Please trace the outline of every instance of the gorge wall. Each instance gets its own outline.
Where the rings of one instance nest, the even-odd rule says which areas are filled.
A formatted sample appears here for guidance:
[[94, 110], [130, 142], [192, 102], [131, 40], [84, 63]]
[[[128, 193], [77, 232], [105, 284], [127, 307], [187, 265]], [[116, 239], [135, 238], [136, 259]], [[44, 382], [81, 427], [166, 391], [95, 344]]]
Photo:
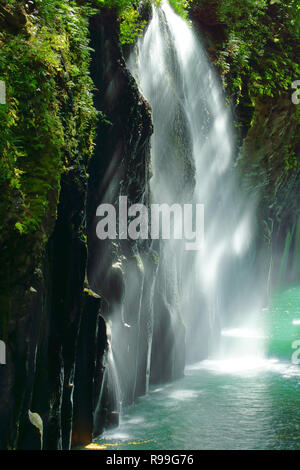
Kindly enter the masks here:
[[[26, 157], [24, 171], [19, 161], [21, 181], [13, 185], [9, 172], [3, 186], [7, 185], [9, 202], [2, 196], [1, 209], [5, 215], [5, 224], [1, 233], [1, 321], [0, 336], [6, 345], [6, 365], [0, 365], [0, 449], [65, 449], [90, 443], [93, 436], [118, 423], [122, 389], [122, 405], [127, 405], [147, 391], [151, 375], [154, 381], [171, 380], [184, 374], [184, 333], [175, 345], [174, 324], [171, 328], [171, 312], [165, 300], [166, 293], [155, 283], [159, 265], [159, 242], [153, 250], [148, 242], [121, 240], [100, 241], [96, 236], [96, 209], [101, 202], [111, 203], [118, 207], [118, 195], [128, 196], [128, 203], [150, 204], [149, 179], [151, 175], [150, 138], [152, 132], [151, 111], [125, 65], [119, 39], [119, 23], [116, 12], [104, 9], [91, 17], [88, 34], [86, 21], [79, 8], [68, 12], [73, 15], [76, 27], [69, 36], [72, 52], [59, 47], [54, 58], [49, 53], [49, 44], [54, 38], [41, 34], [46, 56], [37, 61], [37, 73], [44, 71], [45, 78], [39, 77], [29, 84], [34, 90], [17, 88], [12, 77], [7, 77], [7, 105], [2, 111], [6, 117], [16, 96], [24, 108], [16, 111], [27, 127], [27, 131], [19, 124], [16, 130]], [[38, 54], [40, 47], [30, 29], [40, 14], [36, 31], [40, 32], [44, 13], [34, 4], [25, 8], [15, 5], [1, 10], [5, 40], [13, 53], [16, 38], [27, 53], [28, 42]], [[43, 135], [36, 135], [34, 120], [30, 131], [28, 124], [27, 109], [43, 122], [44, 115], [36, 96], [41, 92], [45, 98], [48, 90], [54, 101], [56, 120], [41, 130]], [[54, 20], [59, 23], [59, 34], [64, 34], [66, 16], [51, 10]], [[62, 134], [55, 149], [48, 144], [58, 129]], [[152, 341], [161, 346], [161, 354], [151, 358]], [[31, 149], [25, 137], [31, 132], [38, 143]], [[93, 50], [91, 63], [85, 50], [89, 36]], [[26, 225], [25, 214], [31, 216], [38, 229]], [[163, 311], [158, 324], [155, 318], [154, 304]], [[32, 196], [45, 209], [34, 212]], [[2, 134], [2, 152], [6, 152], [7, 135]], [[44, 163], [46, 170], [41, 177], [38, 170]], [[95, 128], [95, 109], [99, 111], [98, 124]], [[51, 164], [51, 150], [58, 156]], [[51, 73], [51, 89], [47, 90], [47, 82]], [[93, 135], [96, 135], [96, 145], [93, 149]], [[117, 357], [113, 345], [117, 343]], [[93, 87], [94, 106], [91, 100]], [[89, 79], [89, 69], [94, 83]]]
[[[184, 374], [184, 328], [179, 316], [174, 324], [167, 291], [163, 289], [165, 275], [160, 268], [160, 246], [147, 241], [117, 240], [100, 241], [96, 236], [96, 209], [100, 203], [112, 203], [117, 209], [120, 195], [127, 196], [129, 205], [136, 203], [151, 204], [149, 181], [151, 177], [150, 139], [152, 131], [151, 110], [126, 67], [119, 40], [119, 23], [115, 11], [103, 10], [91, 16], [89, 27], [80, 7], [66, 11], [40, 11], [36, 3], [0, 2], [0, 73], [7, 83], [7, 105], [0, 107], [1, 192], [0, 279], [0, 339], [6, 343], [6, 365], [0, 365], [0, 449], [41, 449], [66, 449], [87, 444], [105, 429], [117, 425], [121, 406], [129, 404], [147, 391], [149, 384], [172, 380]], [[233, 101], [237, 121], [240, 125], [239, 156], [236, 163], [241, 175], [241, 185], [258, 200], [258, 218], [261, 222], [257, 235], [258, 257], [269, 251], [269, 262], [265, 264], [264, 281], [273, 285], [299, 281], [300, 275], [298, 256], [300, 248], [299, 185], [300, 166], [293, 163], [299, 154], [299, 120], [290, 118], [298, 112], [288, 96], [260, 97], [250, 103], [246, 91], [238, 102]], [[212, 1], [203, 1], [201, 9], [190, 13], [206, 41], [211, 60], [215, 63], [227, 33]], [[29, 418], [29, 411], [39, 414], [38, 429]], [[73, 14], [74, 26], [66, 25], [68, 14]], [[231, 94], [229, 68], [227, 91]], [[93, 48], [90, 64], [89, 37]], [[180, 331], [180, 340], [175, 338], [174, 330]], [[43, 438], [41, 443], [41, 422], [43, 426]], [[100, 112], [97, 123], [95, 109]], [[156, 353], [151, 355], [153, 343]]]
[[[97, 220], [96, 211], [99, 204], [110, 203], [119, 211], [119, 196], [127, 196], [128, 206], [141, 203], [148, 207], [151, 202], [150, 184], [151, 171], [150, 138], [153, 132], [150, 106], [141, 95], [133, 78], [126, 67], [120, 46], [118, 21], [114, 13], [109, 10], [91, 19], [91, 43], [94, 50], [92, 61], [92, 74], [97, 91], [95, 95], [96, 108], [103, 111], [108, 122], [101, 123], [98, 129], [96, 151], [89, 170], [90, 178], [88, 197], [88, 243], [89, 249], [88, 272], [89, 283], [94, 291], [100, 294], [105, 304], [104, 318], [110, 326], [110, 346], [114, 364], [107, 364], [108, 369], [115, 367], [118, 376], [119, 398], [125, 406], [132, 403], [135, 398], [147, 392], [150, 381], [162, 382], [182, 376], [184, 366], [184, 333], [179, 343], [174, 332], [183, 328], [180, 318], [172, 319], [172, 305], [168, 305], [168, 292], [161, 288], [163, 274], [160, 268], [160, 245], [158, 240], [154, 246], [150, 240], [121, 239], [100, 241], [96, 234]], [[157, 343], [158, 356], [153, 355], [152, 343]], [[116, 411], [121, 403], [114, 404]], [[104, 429], [100, 428], [95, 430], [97, 434]]]

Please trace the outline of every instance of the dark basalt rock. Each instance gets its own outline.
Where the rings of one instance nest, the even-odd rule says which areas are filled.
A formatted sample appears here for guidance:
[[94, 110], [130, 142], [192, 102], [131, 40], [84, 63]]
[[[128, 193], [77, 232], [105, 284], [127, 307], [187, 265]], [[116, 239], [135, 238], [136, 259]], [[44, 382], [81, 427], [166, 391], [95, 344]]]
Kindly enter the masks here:
[[[90, 20], [91, 46], [95, 51], [92, 55], [91, 71], [95, 84], [95, 105], [107, 118], [99, 120], [95, 153], [89, 168], [90, 177], [88, 193], [86, 167], [80, 156], [70, 163], [63, 174], [58, 208], [56, 198], [51, 195], [45, 233], [50, 237], [47, 246], [39, 238], [34, 247], [32, 240], [25, 237], [22, 247], [19, 239], [7, 238], [4, 243], [17, 249], [0, 253], [3, 259], [1, 304], [3, 311], [0, 327], [0, 336], [7, 344], [7, 366], [0, 366], [0, 448], [41, 449], [40, 431], [29, 421], [28, 412], [38, 413], [43, 423], [43, 449], [66, 449], [87, 444], [105, 429], [118, 424], [120, 405], [117, 390], [122, 385], [124, 405], [132, 403], [135, 397], [147, 392], [150, 374], [152, 344], [156, 320], [162, 307], [155, 309], [154, 296], [159, 258], [150, 241], [112, 240], [100, 241], [96, 236], [96, 207], [103, 202], [111, 202], [117, 209], [119, 195], [127, 195], [129, 205], [140, 202], [150, 205], [150, 138], [152, 133], [151, 110], [126, 67], [119, 42], [119, 25], [114, 12], [104, 10]], [[164, 339], [163, 353], [167, 358], [161, 380], [168, 380], [181, 374], [184, 366], [183, 337], [178, 345], [172, 335]], [[109, 347], [114, 344], [114, 334], [120, 339], [114, 359], [120, 384], [112, 371], [112, 361]], [[167, 312], [162, 331], [167, 333], [171, 316]], [[88, 225], [88, 253], [85, 239], [86, 221]], [[7, 254], [14, 251], [15, 257], [12, 261]], [[109, 323], [112, 328], [112, 338], [109, 332]]]
[[[30, 398], [31, 402], [30, 409], [39, 413], [44, 422], [44, 449], [66, 449], [70, 447], [72, 424], [72, 401], [75, 366], [75, 349], [82, 308], [82, 295], [86, 261], [86, 248], [80, 233], [84, 219], [86, 179], [79, 167], [66, 173], [63, 177], [58, 216], [54, 232], [49, 241], [43, 265], [44, 290], [40, 313], [41, 327], [39, 333], [39, 341], [35, 358], [35, 375]], [[31, 448], [28, 429], [28, 424], [20, 433], [19, 448]], [[23, 412], [25, 417], [28, 404], [24, 403]]]
[[[95, 106], [104, 112], [108, 123], [99, 123], [96, 151], [89, 170], [90, 176], [88, 203], [89, 249], [88, 278], [93, 290], [103, 296], [108, 307], [105, 317], [106, 321], [112, 320], [112, 345], [117, 334], [116, 366], [124, 395], [123, 404], [132, 403], [135, 393], [137, 374], [146, 377], [146, 368], [138, 369], [139, 358], [138, 347], [140, 338], [143, 333], [140, 321], [142, 299], [145, 286], [154, 282], [154, 272], [146, 282], [143, 261], [151, 247], [148, 241], [142, 242], [127, 240], [110, 240], [100, 241], [96, 235], [96, 209], [100, 203], [111, 203], [118, 209], [118, 195], [128, 196], [128, 206], [137, 203], [149, 204], [150, 154], [150, 139], [152, 132], [151, 112], [149, 105], [141, 95], [133, 78], [126, 67], [119, 41], [119, 26], [115, 14], [110, 11], [105, 11], [91, 19], [91, 44], [95, 52], [92, 59], [92, 74], [97, 90], [95, 94]], [[109, 409], [109, 402], [114, 394], [111, 382], [111, 373], [109, 369], [103, 391], [102, 402], [95, 416], [95, 431], [98, 435], [105, 428], [114, 424], [103, 416], [104, 409]], [[117, 421], [119, 404], [115, 403], [114, 412], [115, 424]], [[149, 336], [145, 343], [150, 344]], [[108, 369], [112, 366], [107, 364]]]
[[85, 244], [81, 239], [81, 230], [84, 225], [86, 190], [87, 179], [83, 168], [79, 164], [71, 167], [63, 176], [56, 224], [45, 250], [39, 257], [36, 253], [32, 258], [32, 264], [39, 258], [39, 265], [32, 276], [29, 270], [22, 283], [17, 281], [11, 295], [10, 320], [8, 325], [7, 342], [7, 365], [2, 367], [0, 379], [1, 397], [5, 397], [0, 406], [0, 448], [41, 449], [41, 444], [37, 436], [36, 429], [28, 419], [28, 410], [38, 413], [43, 421], [44, 433], [43, 448], [48, 449], [70, 448], [72, 421], [72, 400], [74, 376], [76, 342], [81, 314], [81, 303], [87, 254]]
[[73, 419], [72, 446], [83, 446], [92, 441], [93, 433], [94, 419], [93, 421], [94, 410], [100, 395], [104, 369], [103, 366], [103, 357], [107, 348], [106, 326], [104, 321], [100, 314], [102, 307], [100, 298], [90, 292], [85, 292], [84, 305], [79, 334], [76, 356], [76, 369], [74, 383], [74, 402]]
[[[91, 20], [91, 45], [95, 52], [92, 58], [92, 75], [96, 85], [95, 106], [104, 112], [107, 122], [100, 122], [97, 134], [97, 144], [94, 158], [89, 169], [90, 174], [88, 200], [88, 244], [89, 248], [88, 277], [92, 289], [104, 298], [107, 305], [107, 312], [103, 315], [106, 321], [111, 323], [112, 336], [111, 340], [114, 363], [107, 361], [101, 400], [95, 414], [95, 434], [99, 433], [106, 427], [115, 424], [102, 414], [113, 404], [107, 402], [109, 395], [115, 403], [114, 413], [116, 420], [119, 410], [118, 397], [114, 395], [119, 387], [122, 391], [123, 406], [132, 403], [136, 397], [146, 393], [149, 384], [151, 367], [158, 368], [161, 362], [151, 365], [153, 347], [161, 351], [164, 364], [160, 377], [162, 382], [182, 376], [184, 365], [184, 328], [177, 313], [167, 311], [164, 321], [160, 323], [160, 333], [164, 336], [163, 347], [157, 343], [155, 326], [160, 317], [163, 299], [159, 298], [154, 304], [156, 284], [162, 282], [157, 276], [159, 261], [157, 250], [151, 249], [151, 241], [117, 240], [100, 241], [96, 235], [96, 227], [97, 223], [96, 210], [100, 203], [111, 203], [118, 210], [119, 195], [128, 196], [128, 206], [138, 202], [148, 206], [151, 201], [149, 182], [151, 176], [150, 163], [150, 139], [152, 132], [151, 111], [149, 105], [141, 95], [133, 78], [126, 67], [119, 42], [119, 27], [114, 12], [104, 11]], [[119, 384], [115, 383], [115, 392], [107, 392], [111, 388], [112, 370], [116, 366]], [[187, 164], [187, 173], [193, 174], [193, 169]], [[177, 331], [182, 331], [178, 345]], [[172, 328], [168, 328], [168, 322], [172, 324]], [[185, 161], [190, 162], [187, 155]]]
[[[270, 98], [257, 101], [252, 126], [243, 142], [240, 156], [237, 164], [246, 191], [258, 200], [258, 217], [257, 251], [262, 258], [264, 277], [270, 284], [269, 288], [299, 282], [299, 276], [300, 272], [297, 266], [297, 254], [300, 248], [299, 241], [299, 224], [300, 210], [298, 202], [300, 197], [300, 170], [299, 165], [295, 168], [287, 169], [286, 162], [291, 136], [299, 134], [299, 125], [296, 119], [290, 119], [297, 110], [290, 100], [282, 98], [275, 101]], [[300, 152], [299, 142], [295, 147], [296, 155]]]

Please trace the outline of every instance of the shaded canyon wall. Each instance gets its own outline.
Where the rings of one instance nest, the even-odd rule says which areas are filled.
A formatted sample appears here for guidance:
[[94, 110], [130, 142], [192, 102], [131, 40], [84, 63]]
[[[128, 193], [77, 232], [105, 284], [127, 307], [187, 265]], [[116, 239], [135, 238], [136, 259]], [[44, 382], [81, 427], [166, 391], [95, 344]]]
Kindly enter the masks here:
[[[127, 195], [129, 204], [140, 203], [147, 205], [151, 202], [149, 183], [151, 174], [150, 138], [152, 132], [151, 109], [139, 92], [136, 83], [126, 68], [119, 41], [119, 25], [114, 12], [104, 11], [91, 18], [90, 24], [92, 55], [91, 73], [95, 84], [94, 106], [106, 116], [99, 120], [95, 154], [88, 169], [78, 150], [77, 157], [69, 161], [62, 177], [58, 207], [54, 196], [48, 209], [46, 230], [49, 240], [45, 246], [41, 240], [36, 245], [32, 239], [10, 237], [10, 249], [2, 254], [15, 252], [14, 264], [9, 257], [3, 261], [9, 270], [15, 269], [5, 292], [4, 304], [7, 309], [7, 321], [1, 323], [0, 337], [7, 343], [7, 364], [0, 369], [0, 449], [66, 449], [87, 444], [104, 429], [117, 425], [121, 404], [126, 405], [147, 391], [150, 381], [162, 382], [182, 376], [184, 364], [184, 326], [178, 318], [178, 324], [172, 320], [172, 308], [165, 303], [166, 292], [160, 287], [159, 262], [159, 243], [153, 248], [149, 241], [114, 240], [100, 241], [96, 236], [96, 207], [104, 201], [118, 205], [118, 195]], [[29, 420], [29, 410], [37, 414], [40, 430]], [[182, 332], [180, 342], [176, 339], [175, 332], [178, 326]], [[7, 272], [2, 268], [3, 280], [7, 280]], [[156, 348], [156, 355], [152, 354], [152, 343]], [[43, 426], [43, 440], [40, 434], [41, 422]]]

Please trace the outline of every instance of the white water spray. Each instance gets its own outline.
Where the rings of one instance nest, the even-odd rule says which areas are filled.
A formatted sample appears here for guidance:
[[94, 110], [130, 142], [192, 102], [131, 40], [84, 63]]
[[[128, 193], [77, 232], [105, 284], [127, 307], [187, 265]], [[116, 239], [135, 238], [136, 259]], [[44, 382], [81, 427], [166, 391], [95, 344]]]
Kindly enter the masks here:
[[217, 337], [224, 325], [234, 320], [247, 328], [246, 317], [252, 321], [244, 306], [256, 312], [260, 302], [260, 292], [256, 296], [249, 292], [249, 281], [253, 273], [249, 265], [248, 253], [254, 230], [254, 202], [245, 200], [237, 183], [234, 166], [234, 142], [230, 109], [226, 104], [221, 87], [199, 39], [189, 24], [178, 16], [167, 3], [163, 3], [161, 8], [153, 8], [153, 17], [143, 38], [139, 40], [135, 53], [129, 58], [129, 66], [144, 95], [150, 102], [153, 114], [154, 132], [152, 144], [153, 176], [151, 186], [154, 201], [160, 203], [182, 203], [189, 201], [205, 205], [205, 245], [203, 250], [192, 255], [184, 253], [179, 242], [163, 242], [165, 268], [168, 272], [176, 266], [175, 276], [178, 280], [178, 308], [187, 328], [187, 357], [190, 362], [200, 359], [212, 351]]

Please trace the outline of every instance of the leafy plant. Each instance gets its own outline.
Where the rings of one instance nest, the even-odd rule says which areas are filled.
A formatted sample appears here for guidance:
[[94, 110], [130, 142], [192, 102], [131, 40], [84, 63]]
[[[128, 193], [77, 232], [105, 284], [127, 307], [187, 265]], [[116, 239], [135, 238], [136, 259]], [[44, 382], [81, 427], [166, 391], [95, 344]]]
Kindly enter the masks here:
[[129, 8], [124, 9], [120, 15], [121, 22], [120, 29], [120, 39], [122, 44], [129, 44], [134, 43], [136, 39], [142, 32], [146, 24], [146, 21], [141, 21], [140, 18], [139, 12], [132, 7], [127, 7]]
[[[43, 225], [49, 204], [56, 205], [59, 195], [61, 175], [65, 168], [80, 160], [85, 166], [93, 151], [95, 129], [97, 114], [93, 106], [92, 90], [93, 86], [89, 73], [90, 50], [89, 45], [88, 16], [92, 11], [91, 7], [78, 7], [75, 2], [59, 0], [39, 0], [34, 3], [34, 8], [28, 12], [28, 4], [24, 2], [21, 10], [27, 22], [12, 34], [10, 30], [4, 28], [0, 34], [0, 77], [6, 83], [7, 95], [7, 103], [0, 106], [0, 178], [1, 194], [0, 209], [2, 222], [9, 217], [18, 233], [24, 235], [33, 232], [47, 230]], [[7, 12], [17, 19], [20, 9], [20, 2], [11, 0], [4, 4]]]
[[190, 4], [191, 0], [170, 0], [169, 2], [177, 14], [178, 14], [185, 19], [189, 18], [188, 17], [188, 11]]

